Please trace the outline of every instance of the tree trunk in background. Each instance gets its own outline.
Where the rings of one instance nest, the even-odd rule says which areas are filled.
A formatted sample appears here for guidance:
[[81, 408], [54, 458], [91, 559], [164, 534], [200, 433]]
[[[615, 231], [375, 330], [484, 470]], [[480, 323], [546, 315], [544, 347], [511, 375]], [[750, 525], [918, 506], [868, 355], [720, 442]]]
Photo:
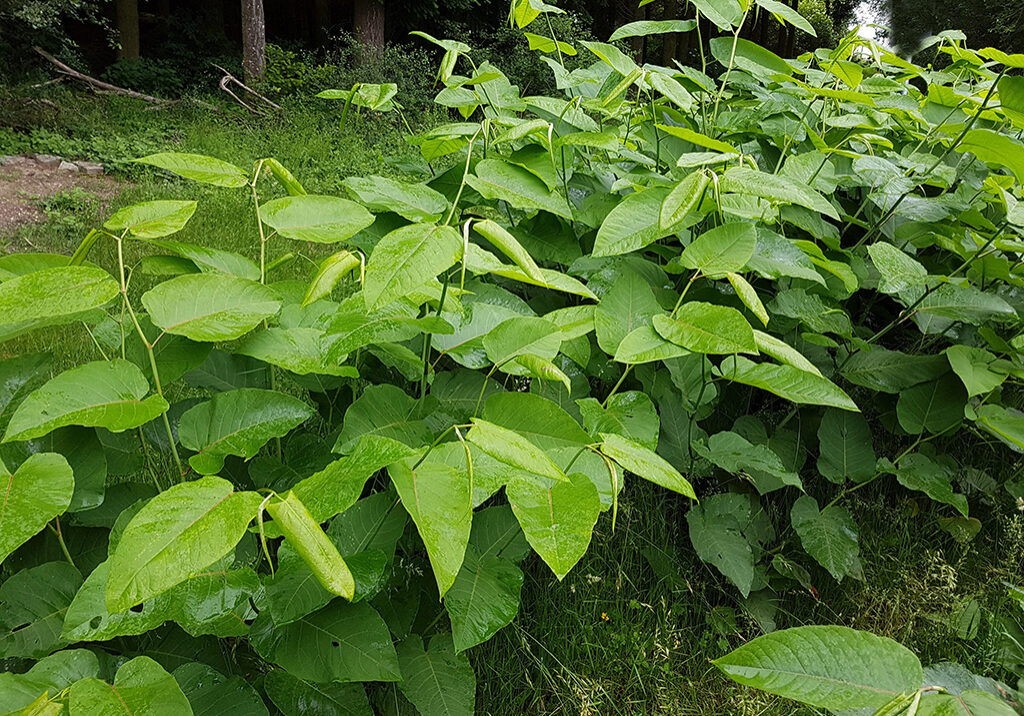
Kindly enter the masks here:
[[[676, 57], [678, 46], [678, 34], [674, 33], [670, 33], [663, 36], [662, 56], [661, 65], [668, 67], [672, 67], [672, 60]], [[664, 9], [664, 20], [674, 20], [678, 18], [678, 7], [677, 0], [667, 0]]]
[[245, 82], [249, 83], [262, 79], [265, 67], [265, 22], [263, 0], [241, 0], [243, 52], [243, 69]]
[[331, 26], [331, 11], [330, 0], [314, 0], [313, 5], [313, 34], [315, 42], [321, 46], [325, 45], [329, 38], [329, 30]]
[[[615, 7], [615, 22], [614, 24], [616, 29], [626, 24], [633, 22], [638, 19], [639, 12], [638, 3], [634, 0], [616, 0]], [[634, 56], [639, 56], [643, 49], [643, 37], [634, 37], [630, 39], [630, 45]]]
[[[796, 53], [796, 41], [798, 29], [794, 26], [789, 26], [785, 52], [782, 56], [786, 58], [792, 58]], [[799, 7], [799, 0], [791, 0], [790, 4], [794, 11], [798, 13]]]
[[385, 42], [385, 16], [383, 4], [377, 0], [355, 0], [354, 11], [354, 27], [356, 36], [368, 51], [369, 55], [375, 58], [381, 56]]
[[120, 47], [118, 51], [118, 58], [136, 58], [140, 57], [139, 22], [138, 4], [137, 0], [116, 0], [115, 8], [116, 16], [116, 25], [119, 36]]

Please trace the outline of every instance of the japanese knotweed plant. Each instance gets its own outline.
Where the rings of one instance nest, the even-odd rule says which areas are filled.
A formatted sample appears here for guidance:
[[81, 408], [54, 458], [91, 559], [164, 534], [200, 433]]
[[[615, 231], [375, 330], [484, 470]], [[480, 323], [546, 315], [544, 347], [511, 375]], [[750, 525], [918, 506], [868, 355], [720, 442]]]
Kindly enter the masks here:
[[[629, 480], [650, 480], [665, 489], [665, 510], [684, 510], [693, 550], [727, 579], [770, 631], [772, 592], [861, 574], [857, 525], [844, 502], [850, 493], [874, 482], [934, 503], [927, 513], [962, 540], [982, 529], [967, 494], [1001, 507], [1024, 495], [1017, 473], [1024, 444], [1024, 413], [1020, 412], [1024, 146], [1024, 56], [966, 49], [962, 36], [945, 32], [930, 45], [949, 59], [945, 70], [922, 67], [853, 35], [837, 47], [786, 61], [740, 37], [744, 23], [758, 11], [809, 28], [780, 2], [719, 0], [696, 4], [726, 35], [709, 40], [703, 68], [641, 66], [611, 43], [568, 45], [547, 32], [526, 38], [551, 66], [562, 96], [526, 96], [464, 43], [424, 37], [444, 49], [437, 101], [465, 119], [409, 138], [432, 168], [423, 178], [348, 177], [345, 197], [310, 195], [287, 169], [269, 157], [248, 170], [208, 157], [165, 152], [138, 160], [187, 179], [251, 195], [254, 215], [250, 255], [169, 239], [192, 219], [196, 201], [155, 201], [126, 207], [88, 235], [75, 255], [13, 254], [0, 258], [0, 338], [9, 339], [47, 326], [82, 325], [95, 360], [55, 374], [46, 354], [17, 354], [0, 363], [0, 452], [8, 479], [0, 515], [0, 655], [38, 661], [24, 673], [0, 673], [2, 712], [183, 714], [215, 708], [242, 714], [305, 712], [359, 714], [407, 701], [425, 716], [473, 713], [476, 679], [465, 652], [515, 619], [523, 577], [520, 564], [534, 551], [561, 580], [585, 554], [599, 518], [614, 531], [619, 497]], [[391, 111], [392, 87], [364, 85], [332, 96], [375, 111]], [[510, 20], [523, 29], [558, 9], [535, 0], [516, 0]], [[612, 39], [691, 28], [689, 22], [641, 23], [621, 28]], [[98, 241], [113, 248], [110, 266], [88, 261]], [[922, 693], [917, 671], [896, 693]]]

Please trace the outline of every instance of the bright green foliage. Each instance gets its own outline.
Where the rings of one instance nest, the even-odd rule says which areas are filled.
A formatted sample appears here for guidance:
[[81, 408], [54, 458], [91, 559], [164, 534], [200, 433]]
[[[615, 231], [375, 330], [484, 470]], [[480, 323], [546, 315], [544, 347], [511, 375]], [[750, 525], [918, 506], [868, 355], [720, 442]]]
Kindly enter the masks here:
[[116, 360], [90, 363], [67, 371], [52, 379], [28, 396], [18, 407], [10, 421], [4, 441], [25, 440], [41, 437], [58, 428], [71, 425], [106, 428], [114, 433], [137, 427], [152, 420], [168, 409], [168, 403], [159, 395], [149, 395], [149, 384], [139, 367], [127, 361]]
[[922, 666], [914, 654], [894, 641], [844, 627], [810, 626], [790, 629], [759, 637], [716, 661], [716, 666], [736, 681], [815, 706], [830, 709], [880, 708], [897, 696], [913, 693], [921, 688], [923, 680]]
[[[747, 40], [751, 14], [771, 15], [794, 30], [814, 28], [785, 2], [691, 0], [702, 24], [667, 17], [629, 23], [613, 41], [711, 28], [705, 67], [639, 65], [622, 44], [566, 42], [543, 20], [560, 9], [539, 0], [514, 0], [508, 20], [554, 72], [553, 96], [528, 96], [466, 43], [420, 34], [440, 55], [438, 104], [462, 118], [407, 138], [429, 166], [402, 165], [403, 177], [333, 177], [345, 197], [311, 194], [288, 168], [268, 157], [246, 168], [199, 155], [160, 152], [139, 162], [209, 186], [175, 183], [172, 198], [122, 208], [83, 239], [74, 256], [11, 253], [0, 257], [0, 341], [61, 324], [91, 352], [77, 367], [30, 353], [0, 360], [0, 455], [7, 484], [0, 516], [0, 655], [39, 660], [26, 674], [0, 674], [0, 702], [45, 713], [200, 713], [369, 714], [386, 700], [398, 713], [471, 714], [477, 681], [467, 653], [516, 619], [525, 575], [542, 560], [560, 580], [575, 568], [594, 538], [616, 540], [636, 479], [657, 484], [667, 519], [686, 519], [684, 548], [711, 567], [695, 578], [719, 580], [756, 626], [768, 632], [790, 616], [776, 610], [781, 591], [865, 577], [853, 490], [901, 505], [912, 497], [920, 523], [971, 540], [995, 510], [1013, 511], [1022, 489], [1013, 475], [1024, 443], [1020, 306], [1024, 153], [1019, 57], [969, 50], [955, 32], [933, 40], [951, 68], [923, 68], [855, 35], [790, 61]], [[928, 714], [1001, 708], [977, 693], [923, 693], [920, 663], [895, 643], [838, 627], [804, 627], [752, 639], [717, 665], [736, 680], [826, 709], [909, 708]], [[188, 223], [206, 210], [206, 192], [233, 192], [253, 209], [252, 222], [234, 227], [252, 243], [236, 252], [209, 245]], [[321, 94], [342, 101], [343, 123], [355, 108], [398, 114], [396, 85], [368, 84]], [[174, 660], [173, 675], [143, 657], [125, 662], [110, 687], [111, 666], [146, 650]], [[96, 642], [113, 655], [103, 666], [72, 646]], [[58, 335], [50, 330], [9, 345], [8, 355]]]

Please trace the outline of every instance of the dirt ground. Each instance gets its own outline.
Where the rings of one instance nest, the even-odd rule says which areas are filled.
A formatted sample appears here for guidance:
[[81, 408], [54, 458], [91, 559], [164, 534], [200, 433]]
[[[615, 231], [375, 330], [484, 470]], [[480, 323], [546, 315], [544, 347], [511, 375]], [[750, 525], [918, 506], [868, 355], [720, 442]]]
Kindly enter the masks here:
[[118, 181], [106, 175], [91, 176], [83, 173], [44, 167], [30, 157], [15, 157], [0, 164], [0, 234], [9, 233], [21, 225], [44, 220], [45, 216], [39, 206], [40, 202], [61, 192], [77, 187], [103, 200], [109, 200], [118, 194]]

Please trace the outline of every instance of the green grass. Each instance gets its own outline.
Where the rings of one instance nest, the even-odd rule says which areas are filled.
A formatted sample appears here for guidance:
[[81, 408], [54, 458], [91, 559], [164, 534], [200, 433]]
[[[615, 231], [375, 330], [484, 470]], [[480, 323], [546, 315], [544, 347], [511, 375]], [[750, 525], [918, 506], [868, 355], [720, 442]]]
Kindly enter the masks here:
[[[636, 480], [624, 491], [614, 534], [607, 514], [601, 519], [586, 558], [560, 583], [535, 556], [528, 561], [520, 616], [490, 642], [470, 652], [479, 680], [478, 712], [498, 716], [518, 714], [708, 714], [777, 715], [814, 712], [731, 683], [710, 662], [761, 631], [735, 593], [714, 570], [694, 557], [686, 531], [687, 501]], [[7, 250], [73, 253], [84, 234], [119, 207], [150, 199], [195, 198], [201, 203], [195, 218], [176, 239], [258, 256], [258, 240], [248, 191], [211, 188], [174, 180], [130, 163], [131, 158], [160, 150], [206, 153], [248, 168], [260, 157], [273, 156], [289, 167], [311, 192], [340, 193], [340, 181], [351, 174], [396, 174], [396, 163], [417, 156], [402, 139], [396, 116], [365, 116], [342, 132], [338, 105], [295, 104], [275, 118], [257, 120], [229, 109], [218, 115], [187, 106], [156, 111], [122, 98], [98, 98], [61, 90], [55, 95], [59, 111], [0, 110], [0, 154], [37, 151], [105, 161], [125, 183], [111, 207], [75, 190], [42, 203], [48, 219], [0, 238]], [[893, 490], [893, 478], [883, 478], [848, 499], [860, 527], [865, 580], [837, 583], [820, 569], [811, 569], [817, 597], [795, 584], [780, 597], [774, 619], [780, 628], [808, 623], [843, 624], [896, 638], [917, 652], [925, 664], [954, 659], [979, 673], [1009, 679], [994, 660], [991, 621], [1006, 607], [1003, 580], [1019, 582], [1024, 569], [1024, 515], [982, 506], [978, 513], [984, 527], [977, 539], [964, 546], [939, 529], [929, 503]], [[84, 327], [63, 327], [21, 338], [3, 347], [7, 351], [58, 349], [58, 363], [75, 363], [100, 357]], [[305, 255], [278, 277], [303, 274], [326, 249], [275, 240], [270, 258], [291, 250]], [[971, 599], [977, 599], [985, 614], [976, 635], [957, 635], [957, 614]], [[106, 267], [114, 264], [113, 245], [100, 242], [89, 258]], [[128, 264], [152, 249], [134, 241], [128, 245]], [[992, 456], [978, 455], [978, 468], [1001, 469]], [[132, 291], [142, 291], [148, 278], [137, 274]], [[772, 515], [776, 524], [789, 524], [784, 515]], [[268, 180], [266, 199], [278, 191]]]

